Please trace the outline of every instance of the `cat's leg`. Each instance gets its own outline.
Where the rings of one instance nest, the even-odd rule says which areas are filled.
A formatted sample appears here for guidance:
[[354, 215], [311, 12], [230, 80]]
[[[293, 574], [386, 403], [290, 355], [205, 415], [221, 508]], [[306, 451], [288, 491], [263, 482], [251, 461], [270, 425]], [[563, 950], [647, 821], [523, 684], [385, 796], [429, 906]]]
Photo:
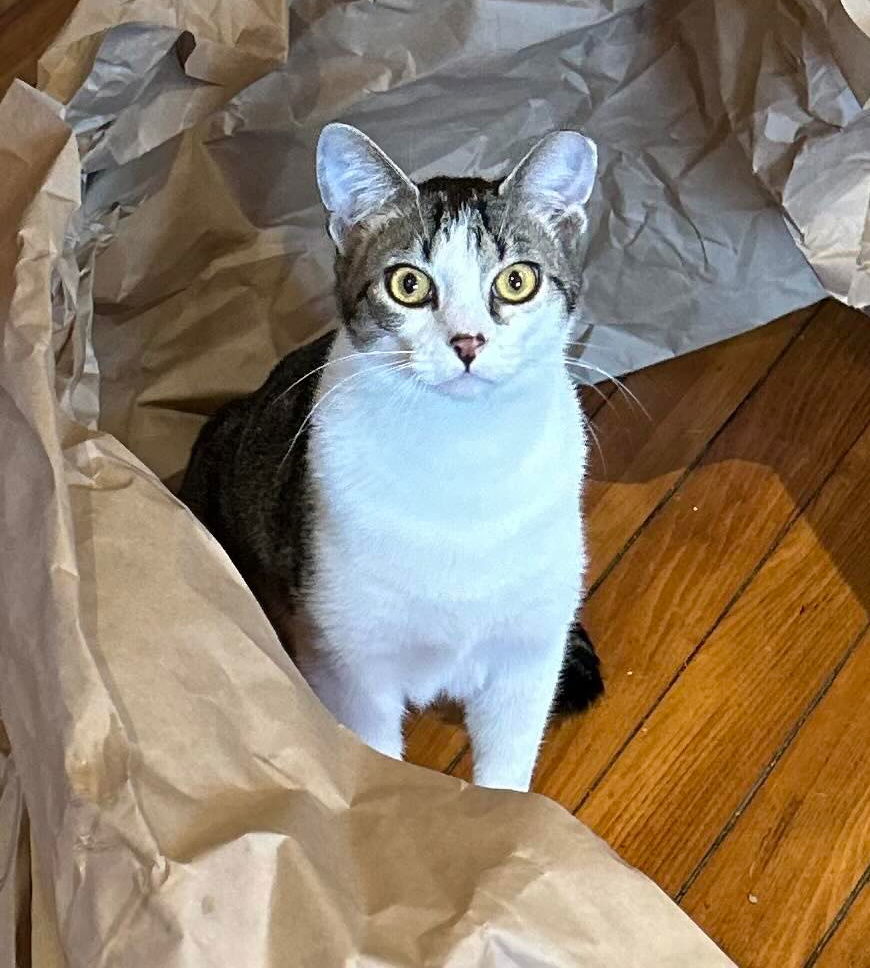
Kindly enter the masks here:
[[401, 759], [403, 754], [403, 735], [402, 724], [405, 711], [404, 697], [398, 683], [392, 680], [389, 668], [373, 660], [365, 660], [358, 668], [345, 663], [337, 663], [328, 655], [308, 652], [299, 663], [300, 670], [320, 700], [339, 722], [356, 733], [359, 738], [378, 751], [396, 759]]
[[483, 786], [525, 791], [529, 789], [536, 760], [556, 688], [564, 652], [564, 636], [534, 652], [534, 659], [504, 662], [496, 666], [484, 686], [465, 698], [466, 724], [470, 735], [474, 760], [474, 782]]

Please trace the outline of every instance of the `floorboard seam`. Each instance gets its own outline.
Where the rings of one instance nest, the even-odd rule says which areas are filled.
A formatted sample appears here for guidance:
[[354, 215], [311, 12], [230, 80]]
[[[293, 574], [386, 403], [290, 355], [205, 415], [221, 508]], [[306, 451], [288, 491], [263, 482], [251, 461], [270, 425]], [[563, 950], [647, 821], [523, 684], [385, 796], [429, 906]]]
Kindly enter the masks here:
[[583, 408], [583, 413], [587, 422], [593, 422], [601, 412], [608, 406], [612, 407], [614, 406], [611, 400], [615, 389], [615, 385], [611, 385], [608, 393], [605, 388], [607, 384], [603, 386], [598, 384], [590, 383], [581, 383], [576, 385], [578, 396], [582, 404], [581, 391], [588, 387], [595, 389], [600, 396], [595, 399], [595, 407]]
[[812, 311], [777, 355], [763, 374], [749, 390], [719, 427], [710, 437], [693, 460], [688, 464], [680, 476], [661, 498], [603, 570], [596, 580], [591, 584], [584, 598], [584, 603], [588, 601], [613, 571], [640, 536], [700, 464], [715, 442], [725, 431], [764, 384], [799, 338], [824, 309], [827, 303], [823, 303]]
[[853, 888], [804, 964], [801, 968], [811, 968], [815, 965], [830, 941], [835, 935], [840, 925], [857, 899], [870, 882], [870, 866], [868, 866]]
[[846, 458], [870, 426], [869, 420], [842, 451], [827, 473], [807, 496], [802, 504], [795, 507], [756, 564], [747, 574], [714, 621], [676, 671], [643, 716], [637, 721], [624, 742], [603, 767], [572, 811], [575, 815], [580, 811], [628, 746], [634, 739], [688, 667], [770, 558], [789, 532], [812, 505], [827, 484], [839, 469]]
[[843, 669], [867, 635], [870, 630], [870, 622], [867, 622], [858, 634], [849, 644], [828, 674], [822, 684], [799, 715], [797, 719], [769, 761], [763, 768], [742, 800], [732, 813], [721, 830], [678, 891], [672, 897], [679, 905], [721, 845], [725, 841], [757, 794], [820, 703], [828, 692]]

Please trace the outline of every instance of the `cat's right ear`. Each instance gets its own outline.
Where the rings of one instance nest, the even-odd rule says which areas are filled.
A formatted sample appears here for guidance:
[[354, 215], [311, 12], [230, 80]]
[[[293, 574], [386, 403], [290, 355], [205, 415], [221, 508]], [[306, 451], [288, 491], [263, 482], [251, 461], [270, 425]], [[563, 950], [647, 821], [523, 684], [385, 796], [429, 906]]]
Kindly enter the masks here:
[[342, 252], [350, 230], [384, 210], [405, 203], [417, 205], [418, 191], [408, 177], [365, 135], [353, 126], [337, 123], [326, 125], [321, 133], [317, 147], [316, 175], [322, 200], [329, 217], [329, 233], [338, 249]]

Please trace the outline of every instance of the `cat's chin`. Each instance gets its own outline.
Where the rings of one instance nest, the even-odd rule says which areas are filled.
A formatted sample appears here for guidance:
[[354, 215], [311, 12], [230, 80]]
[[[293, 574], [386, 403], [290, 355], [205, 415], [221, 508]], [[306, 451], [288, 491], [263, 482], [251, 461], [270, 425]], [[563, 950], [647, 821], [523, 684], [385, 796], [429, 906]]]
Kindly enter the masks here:
[[459, 399], [473, 399], [489, 392], [494, 385], [493, 381], [478, 376], [472, 373], [462, 373], [462, 374], [434, 385], [434, 389], [447, 396]]

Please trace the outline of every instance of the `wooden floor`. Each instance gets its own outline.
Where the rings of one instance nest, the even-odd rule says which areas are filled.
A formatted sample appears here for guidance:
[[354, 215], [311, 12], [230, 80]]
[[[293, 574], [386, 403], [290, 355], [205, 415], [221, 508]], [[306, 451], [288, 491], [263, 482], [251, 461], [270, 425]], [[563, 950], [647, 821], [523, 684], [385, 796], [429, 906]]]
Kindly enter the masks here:
[[[721, 345], [642, 371], [624, 382], [649, 413], [610, 388], [606, 402], [589, 395], [587, 409], [602, 447], [593, 461], [586, 503], [591, 560], [584, 623], [602, 658], [608, 694], [591, 713], [551, 731], [541, 756], [534, 789], [561, 802], [666, 890], [743, 968], [870, 968], [870, 631], [870, 319], [827, 302]], [[416, 762], [468, 778], [470, 762], [464, 731], [427, 713], [408, 725], [409, 755]]]
[[14, 78], [19, 77], [32, 84], [36, 82], [36, 59], [60, 29], [76, 4], [77, 0], [0, 0], [0, 97]]
[[[593, 460], [586, 502], [591, 561], [584, 621], [602, 657], [608, 694], [592, 712], [551, 732], [540, 759], [535, 788], [565, 805], [615, 847], [625, 859], [648, 873], [744, 968], [870, 968], [870, 501], [870, 319], [828, 302], [735, 340], [632, 376], [625, 382], [649, 414], [611, 387], [587, 397], [587, 410], [602, 447]], [[0, 93], [16, 73], [32, 80], [35, 59], [75, 0], [0, 0]], [[408, 748], [414, 762], [468, 777], [470, 764], [465, 732], [429, 713], [408, 725]]]

